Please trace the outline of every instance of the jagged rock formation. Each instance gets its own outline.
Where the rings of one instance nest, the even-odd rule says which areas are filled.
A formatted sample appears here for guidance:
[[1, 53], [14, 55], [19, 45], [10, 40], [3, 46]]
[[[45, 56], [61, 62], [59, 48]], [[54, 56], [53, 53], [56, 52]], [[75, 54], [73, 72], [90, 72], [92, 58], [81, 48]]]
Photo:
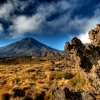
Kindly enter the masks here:
[[86, 71], [89, 71], [91, 68], [92, 64], [90, 60], [90, 54], [88, 57], [88, 54], [87, 49], [86, 49], [84, 44], [82, 44], [82, 42], [76, 37], [74, 37], [71, 42], [71, 44], [68, 42], [66, 42], [65, 47], [65, 51], [69, 53], [70, 54], [70, 58], [71, 66], [76, 67], [77, 65], [77, 69], [80, 70], [80, 68], [82, 68]]
[[97, 27], [93, 30], [89, 31], [89, 37], [91, 41], [91, 44], [84, 44], [76, 37], [75, 37], [71, 40], [71, 44], [68, 42], [65, 43], [65, 48], [64, 48], [66, 52], [68, 52], [70, 54], [70, 58], [71, 66], [76, 68], [77, 66], [77, 70], [78, 69], [82, 68], [83, 69], [87, 72], [89, 72], [92, 68], [93, 65], [95, 64], [95, 65], [99, 63], [97, 62], [100, 58], [100, 44], [99, 46], [100, 38], [99, 36], [100, 32], [100, 24], [97, 24]]
[[[65, 51], [69, 53], [70, 57], [69, 66], [73, 69], [71, 70], [76, 69], [76, 72], [78, 72], [82, 78], [83, 77], [85, 79], [87, 84], [89, 83], [91, 86], [92, 87], [90, 91], [91, 92], [90, 95], [92, 97], [88, 98], [87, 97], [89, 96], [88, 93], [84, 92], [82, 98], [82, 100], [100, 100], [95, 98], [96, 95], [100, 95], [100, 24], [97, 24], [97, 27], [94, 29], [90, 31], [89, 30], [88, 36], [89, 34], [89, 39], [91, 40], [91, 44], [84, 44], [76, 37], [75, 37], [71, 40], [71, 44], [68, 42], [65, 43]], [[73, 100], [77, 100], [79, 99], [75, 99]], [[72, 99], [67, 99], [70, 100]]]

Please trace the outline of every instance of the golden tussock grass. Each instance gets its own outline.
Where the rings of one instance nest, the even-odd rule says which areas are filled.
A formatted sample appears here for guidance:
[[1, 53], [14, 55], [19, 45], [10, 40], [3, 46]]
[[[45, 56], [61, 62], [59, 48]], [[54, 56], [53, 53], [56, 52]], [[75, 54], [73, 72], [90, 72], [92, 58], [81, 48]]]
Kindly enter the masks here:
[[[32, 57], [34, 58], [27, 57], [23, 57], [21, 58], [7, 58], [1, 63], [0, 68], [0, 100], [35, 100], [37, 98], [40, 100], [39, 98], [44, 98], [44, 100], [52, 100], [51, 92], [50, 91], [57, 86], [66, 85], [69, 81], [70, 79], [71, 85], [74, 82], [76, 85], [75, 77], [72, 78], [71, 74], [66, 72], [66, 67], [63, 67], [65, 65], [62, 65], [62, 61], [57, 60], [55, 56], [55, 58], [46, 58]], [[78, 85], [76, 86], [81, 87], [81, 83], [83, 85], [85, 84], [83, 79], [80, 78], [81, 81], [76, 84]], [[57, 65], [55, 64], [59, 64], [59, 66]], [[77, 78], [79, 78], [78, 75]], [[4, 63], [7, 62], [6, 64]], [[30, 60], [31, 58], [31, 62]], [[65, 70], [63, 69], [65, 68]], [[9, 99], [6, 99], [7, 98]]]

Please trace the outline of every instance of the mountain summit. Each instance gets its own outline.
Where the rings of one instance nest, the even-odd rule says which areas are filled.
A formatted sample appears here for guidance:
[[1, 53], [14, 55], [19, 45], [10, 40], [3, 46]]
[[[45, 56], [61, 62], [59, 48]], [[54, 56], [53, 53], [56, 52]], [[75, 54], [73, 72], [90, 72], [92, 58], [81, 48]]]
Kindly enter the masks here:
[[48, 56], [57, 55], [61, 55], [65, 52], [57, 50], [43, 44], [34, 39], [29, 37], [30, 38], [25, 38], [21, 40], [11, 44], [7, 46], [3, 47], [0, 48], [0, 57], [9, 57], [24, 56]]

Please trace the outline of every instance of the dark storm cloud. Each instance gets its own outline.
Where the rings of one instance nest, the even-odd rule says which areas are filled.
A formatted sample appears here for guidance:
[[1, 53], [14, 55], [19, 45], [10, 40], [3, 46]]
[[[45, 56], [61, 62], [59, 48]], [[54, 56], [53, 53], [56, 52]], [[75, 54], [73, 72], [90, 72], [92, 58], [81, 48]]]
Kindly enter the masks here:
[[0, 0], [0, 4], [7, 2], [7, 0]]

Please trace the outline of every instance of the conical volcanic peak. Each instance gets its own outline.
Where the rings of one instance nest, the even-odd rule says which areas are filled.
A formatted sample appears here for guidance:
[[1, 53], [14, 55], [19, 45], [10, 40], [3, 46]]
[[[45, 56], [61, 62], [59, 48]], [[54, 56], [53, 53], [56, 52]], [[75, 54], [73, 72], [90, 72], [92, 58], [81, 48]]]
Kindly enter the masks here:
[[58, 50], [52, 48], [41, 43], [34, 39], [30, 37], [26, 38], [25, 38], [21, 40], [16, 42], [4, 47], [0, 48], [0, 57], [11, 57], [16, 56], [14, 57], [19, 56], [48, 56], [57, 55], [61, 55], [65, 52], [62, 52]]
[[40, 43], [38, 41], [30, 37], [28, 37], [23, 39], [19, 42], [23, 42], [32, 43]]

